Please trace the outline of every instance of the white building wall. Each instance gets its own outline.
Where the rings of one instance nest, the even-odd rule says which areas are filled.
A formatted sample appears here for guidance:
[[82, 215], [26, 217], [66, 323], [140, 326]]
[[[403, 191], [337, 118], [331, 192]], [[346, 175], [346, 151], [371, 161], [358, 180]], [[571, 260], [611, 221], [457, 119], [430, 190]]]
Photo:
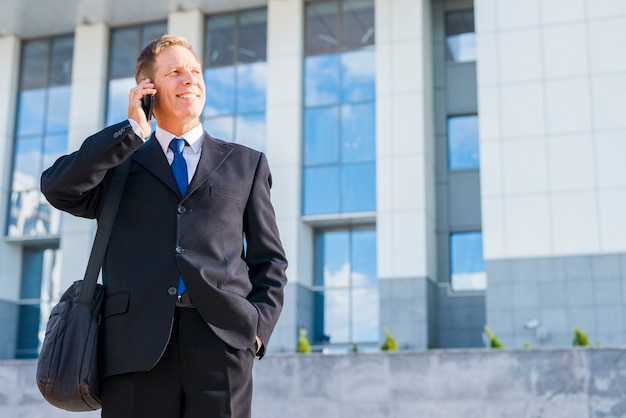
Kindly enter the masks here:
[[531, 257], [583, 255], [626, 252], [626, 217], [621, 213], [626, 204], [626, 167], [620, 157], [626, 154], [626, 42], [626, 1], [566, 1], [516, 2], [492, 0], [475, 0], [481, 152], [481, 181], [485, 258], [489, 260]]
[[[486, 320], [506, 346], [571, 345], [574, 327], [581, 327], [594, 344], [613, 346], [626, 344], [626, 255], [626, 220], [622, 212], [626, 204], [626, 167], [623, 163], [626, 145], [626, 2], [585, 0], [567, 1], [513, 2], [502, 0], [475, 0], [475, 9], [478, 55], [477, 59], [480, 132], [483, 238], [488, 278]], [[524, 325], [535, 318], [548, 333], [546, 338], [539, 338], [535, 331], [525, 329]]]
[[388, 327], [403, 347], [424, 348], [429, 344], [428, 290], [430, 282], [436, 279], [436, 251], [435, 176], [432, 62], [432, 43], [430, 33], [430, 1], [397, 1], [376, 0], [375, 5], [376, 47], [376, 127], [377, 211], [376, 215], [378, 276], [380, 285], [380, 327]]
[[375, 2], [376, 24], [376, 74], [377, 202], [378, 270], [380, 279], [426, 277], [435, 278], [436, 261], [428, 255], [435, 247], [434, 178], [434, 159], [432, 107], [431, 45], [430, 32], [430, 1], [393, 1], [379, 0]]
[[[72, 68], [72, 91], [69, 120], [68, 143], [68, 153], [77, 150], [85, 139], [99, 130], [103, 127], [106, 100], [108, 59], [109, 29], [104, 23], [88, 25], [81, 25], [76, 27], [74, 35], [74, 48]], [[60, 248], [62, 252], [60, 277], [62, 281], [60, 288], [65, 289], [74, 281], [83, 278], [96, 228], [96, 222], [62, 213]]]
[[289, 282], [285, 290], [285, 302], [281, 316], [271, 342], [272, 349], [294, 351], [298, 325], [298, 294], [296, 289], [298, 285], [312, 286], [313, 241], [311, 228], [301, 222], [302, 121], [304, 4], [300, 1], [269, 0], [268, 5], [266, 139], [266, 151], [273, 177], [272, 198], [282, 242], [289, 262], [287, 273]]
[[204, 49], [205, 16], [200, 10], [194, 9], [194, 10], [171, 12], [168, 17], [168, 33], [186, 38], [202, 62]]
[[[0, 41], [0, 57], [2, 57], [2, 65], [0, 65], [0, 194], [0, 226], [3, 236], [6, 229], [6, 225], [11, 187], [11, 178], [13, 158], [13, 138], [16, 109], [21, 40], [14, 36], [1, 36]], [[19, 299], [21, 262], [21, 251], [19, 246], [10, 243], [3, 238], [0, 242], [0, 290], [0, 300], [15, 300]]]

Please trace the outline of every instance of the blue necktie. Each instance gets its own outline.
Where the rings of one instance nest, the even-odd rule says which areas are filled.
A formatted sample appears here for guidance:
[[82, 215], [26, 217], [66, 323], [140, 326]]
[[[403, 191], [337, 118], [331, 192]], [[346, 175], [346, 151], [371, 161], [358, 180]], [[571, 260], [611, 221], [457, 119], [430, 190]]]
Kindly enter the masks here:
[[[171, 167], [181, 195], [184, 195], [188, 186], [188, 178], [187, 165], [182, 153], [186, 143], [185, 139], [175, 138], [170, 143], [169, 148], [174, 152], [174, 158]], [[179, 278], [178, 295], [181, 295], [186, 289], [186, 288], [181, 275]]]

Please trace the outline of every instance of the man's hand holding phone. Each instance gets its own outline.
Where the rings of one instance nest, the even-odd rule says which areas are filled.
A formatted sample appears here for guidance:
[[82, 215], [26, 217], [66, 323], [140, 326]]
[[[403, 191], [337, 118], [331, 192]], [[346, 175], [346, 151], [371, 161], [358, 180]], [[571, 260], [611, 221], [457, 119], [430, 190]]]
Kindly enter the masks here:
[[150, 121], [152, 115], [152, 111], [154, 103], [154, 96], [156, 93], [156, 89], [154, 89], [154, 85], [149, 79], [141, 80], [137, 86], [131, 89], [129, 97], [128, 118], [134, 120], [140, 127], [144, 134], [144, 138], [150, 135], [152, 128]]

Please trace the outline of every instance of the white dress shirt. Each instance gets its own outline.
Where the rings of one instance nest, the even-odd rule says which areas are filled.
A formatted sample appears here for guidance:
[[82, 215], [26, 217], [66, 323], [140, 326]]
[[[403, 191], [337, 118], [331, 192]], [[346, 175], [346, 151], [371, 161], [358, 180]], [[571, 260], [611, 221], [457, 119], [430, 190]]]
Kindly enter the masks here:
[[[174, 156], [173, 152], [169, 147], [171, 140], [175, 138], [181, 138], [186, 140], [189, 145], [184, 147], [183, 154], [187, 165], [188, 177], [188, 182], [190, 182], [194, 175], [200, 158], [204, 133], [203, 127], [200, 122], [196, 127], [185, 133], [180, 136], [177, 136], [161, 128], [157, 125], [155, 132], [155, 136], [161, 147], [170, 165], [172, 164]], [[129, 119], [131, 126], [138, 136], [143, 137], [141, 129], [136, 121]]]

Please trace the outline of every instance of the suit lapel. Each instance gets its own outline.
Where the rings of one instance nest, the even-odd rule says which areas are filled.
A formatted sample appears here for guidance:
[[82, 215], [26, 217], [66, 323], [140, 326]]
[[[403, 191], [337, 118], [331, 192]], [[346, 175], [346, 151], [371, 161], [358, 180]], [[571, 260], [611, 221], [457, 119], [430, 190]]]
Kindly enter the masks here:
[[196, 171], [191, 181], [188, 189], [186, 195], [189, 195], [199, 188], [224, 161], [229, 156], [232, 151], [232, 147], [228, 146], [226, 143], [216, 140], [206, 133], [204, 135], [202, 146], [202, 151]]
[[[205, 133], [202, 145], [202, 151], [198, 165], [185, 196], [188, 196], [200, 187], [209, 177], [223, 162], [229, 155], [232, 151], [232, 147], [220, 141], [216, 140]], [[133, 159], [143, 166], [176, 193], [180, 194], [173, 174], [167, 160], [159, 143], [152, 133], [151, 139], [133, 155]]]
[[160, 145], [153, 133], [149, 140], [138, 151], [133, 154], [133, 159], [144, 167], [176, 193], [180, 195], [178, 187], [172, 171]]

